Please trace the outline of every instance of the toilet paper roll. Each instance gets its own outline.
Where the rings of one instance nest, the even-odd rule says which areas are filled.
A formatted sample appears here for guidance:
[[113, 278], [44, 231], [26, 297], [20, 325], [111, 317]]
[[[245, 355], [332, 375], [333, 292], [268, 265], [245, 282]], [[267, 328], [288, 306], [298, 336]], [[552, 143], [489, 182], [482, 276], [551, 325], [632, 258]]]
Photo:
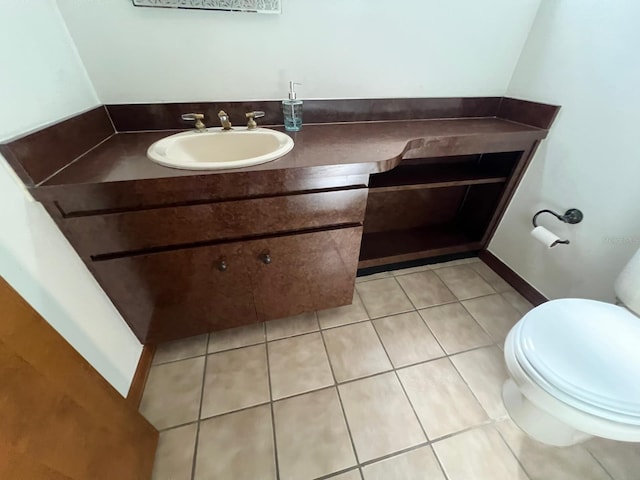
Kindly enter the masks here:
[[547, 246], [547, 248], [551, 248], [557, 245], [561, 240], [561, 239], [552, 232], [545, 228], [546, 227], [538, 226], [531, 231], [531, 235], [537, 240]]

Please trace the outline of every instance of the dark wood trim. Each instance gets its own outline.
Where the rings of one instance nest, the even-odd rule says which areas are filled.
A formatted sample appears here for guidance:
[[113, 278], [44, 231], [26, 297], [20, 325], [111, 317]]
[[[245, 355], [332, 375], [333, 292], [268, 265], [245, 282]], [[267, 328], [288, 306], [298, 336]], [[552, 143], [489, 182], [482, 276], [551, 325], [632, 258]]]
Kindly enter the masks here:
[[541, 140], [537, 140], [527, 149], [522, 151], [522, 155], [515, 168], [508, 180], [501, 198], [495, 208], [495, 213], [488, 225], [482, 238], [483, 247], [486, 248], [498, 227], [506, 211], [507, 207], [510, 203], [529, 165], [534, 157]]
[[503, 97], [498, 110], [497, 117], [537, 127], [543, 129], [549, 129], [553, 123], [561, 107], [559, 106], [530, 101], [507, 97]]
[[535, 306], [539, 305], [548, 301], [548, 299], [503, 262], [487, 250], [483, 250], [478, 253], [478, 257], [497, 273], [501, 277], [506, 281], [527, 300]]
[[408, 264], [415, 261], [418, 262], [425, 259], [429, 263], [438, 263], [433, 261], [434, 258], [440, 258], [462, 253], [461, 259], [468, 257], [470, 253], [477, 251], [480, 247], [479, 242], [469, 242], [462, 244], [457, 244], [447, 247], [426, 249], [421, 251], [395, 255], [391, 255], [379, 258], [375, 258], [359, 260], [358, 267], [359, 270], [367, 271], [371, 268], [382, 267], [379, 271], [386, 271], [410, 267], [397, 267], [397, 265]]
[[153, 359], [156, 349], [156, 345], [149, 344], [144, 346], [131, 384], [126, 398], [130, 405], [137, 410], [140, 404]]
[[35, 184], [25, 169], [22, 164], [16, 157], [8, 144], [0, 144], [0, 153], [5, 159], [10, 166], [15, 172], [18, 177], [24, 184], [27, 188], [31, 188], [35, 186]]
[[[224, 108], [240, 125], [246, 111], [263, 110], [267, 113], [261, 121], [262, 125], [279, 125], [283, 122], [280, 101], [254, 101], [250, 102], [206, 102], [102, 105], [88, 111], [0, 145], [0, 151], [28, 187], [44, 185], [49, 179], [98, 146], [95, 156], [107, 148], [100, 145], [112, 136], [116, 137], [109, 147], [114, 148], [117, 156], [128, 155], [125, 151], [129, 143], [139, 141], [143, 143], [134, 147], [142, 152], [156, 139], [153, 135], [166, 136], [166, 132], [146, 132], [141, 138], [114, 135], [119, 132], [177, 129], [190, 128], [190, 123], [181, 120], [181, 113], [192, 111], [203, 111], [207, 116], [208, 125], [216, 125], [218, 111]], [[502, 97], [458, 97], [452, 98], [340, 99], [305, 101], [305, 124], [451, 119], [503, 119], [534, 127], [533, 131], [523, 132], [535, 139], [544, 138], [560, 107]], [[496, 138], [489, 138], [489, 131], [469, 144], [461, 152], [455, 149], [451, 139], [436, 142], [432, 138], [425, 144], [407, 145], [413, 150], [426, 149], [431, 157], [440, 149], [443, 156], [488, 151], [487, 148], [495, 142]], [[143, 156], [145, 166], [156, 172], [151, 178], [161, 177], [166, 173]], [[84, 180], [70, 183], [97, 183], [94, 174], [91, 181]], [[111, 175], [107, 181], [129, 180]], [[172, 176], [193, 175], [193, 172], [181, 173], [173, 172]], [[525, 139], [512, 137], [518, 146]], [[127, 163], [128, 168], [132, 168], [131, 157]], [[512, 150], [506, 144], [503, 151]], [[115, 154], [109, 151], [107, 158]], [[358, 173], [373, 173], [367, 170]]]
[[[3, 146], [3, 155], [10, 151], [9, 163], [13, 166], [18, 163], [35, 185], [39, 184], [114, 134], [113, 126], [103, 105], [10, 141]], [[23, 173], [18, 169], [17, 174], [23, 178]]]
[[362, 267], [359, 265], [357, 272], [357, 277], [361, 277], [383, 272], [399, 270], [435, 264], [457, 260], [469, 258], [478, 256], [478, 251], [467, 251], [458, 253], [448, 254], [437, 256], [433, 256], [406, 261], [393, 263], [386, 263], [381, 265], [368, 267]]
[[[352, 122], [424, 119], [496, 117], [502, 97], [454, 97], [450, 98], [413, 98], [304, 100], [304, 120], [306, 124], [315, 123]], [[212, 126], [219, 125], [217, 114], [220, 110], [226, 111], [233, 122], [239, 125], [246, 123], [245, 112], [256, 110], [264, 111], [265, 115], [260, 121], [260, 125], [283, 125], [281, 101], [256, 100], [252, 101], [200, 102], [139, 104], [113, 104], [105, 106], [114, 123], [116, 130], [120, 132], [129, 131], [176, 129], [191, 128], [191, 122], [181, 121], [181, 114], [187, 112], [201, 112], [205, 114], [205, 124]]]
[[[559, 110], [558, 106], [506, 97], [451, 97], [447, 98], [392, 98], [370, 99], [326, 99], [304, 100], [304, 120], [305, 124], [314, 123], [355, 122], [424, 119], [496, 117], [527, 124], [543, 129], [549, 129]], [[123, 132], [149, 130], [183, 129], [191, 127], [191, 123], [181, 120], [181, 114], [187, 112], [201, 112], [205, 114], [205, 124], [214, 126], [218, 123], [217, 116], [218, 110], [225, 110], [230, 116], [231, 120], [239, 125], [245, 120], [245, 112], [256, 110], [264, 111], [265, 115], [259, 122], [263, 125], [282, 125], [281, 101], [265, 100], [253, 101], [227, 101], [135, 104], [113, 104], [105, 105], [116, 131]]]

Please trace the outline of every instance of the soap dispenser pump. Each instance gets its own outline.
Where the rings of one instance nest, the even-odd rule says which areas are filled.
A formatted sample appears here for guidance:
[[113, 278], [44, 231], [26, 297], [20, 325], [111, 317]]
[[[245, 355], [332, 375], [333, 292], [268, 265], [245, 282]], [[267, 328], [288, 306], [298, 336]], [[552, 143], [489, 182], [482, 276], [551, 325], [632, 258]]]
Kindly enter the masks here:
[[295, 85], [301, 85], [303, 84], [291, 81], [289, 83], [289, 90], [288, 99], [282, 100], [282, 106], [284, 121], [284, 126], [287, 131], [299, 131], [302, 127], [303, 101], [297, 99], [297, 95], [295, 91]]

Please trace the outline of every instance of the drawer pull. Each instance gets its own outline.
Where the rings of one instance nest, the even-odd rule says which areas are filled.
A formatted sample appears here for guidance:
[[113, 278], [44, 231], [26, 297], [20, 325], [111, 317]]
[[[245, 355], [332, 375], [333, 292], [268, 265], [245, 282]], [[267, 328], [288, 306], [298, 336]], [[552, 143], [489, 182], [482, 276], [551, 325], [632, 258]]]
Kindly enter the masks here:
[[227, 271], [228, 267], [228, 265], [225, 259], [223, 259], [219, 262], [218, 266], [218, 270], [222, 272], [223, 272]]
[[272, 261], [272, 259], [269, 253], [265, 253], [260, 256], [262, 262], [267, 265], [271, 263]]

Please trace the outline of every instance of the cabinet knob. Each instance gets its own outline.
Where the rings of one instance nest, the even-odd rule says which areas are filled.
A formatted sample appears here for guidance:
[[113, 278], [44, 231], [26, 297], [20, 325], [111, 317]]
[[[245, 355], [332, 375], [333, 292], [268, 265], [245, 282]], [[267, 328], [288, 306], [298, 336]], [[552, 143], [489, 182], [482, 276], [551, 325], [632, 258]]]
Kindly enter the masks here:
[[227, 271], [228, 267], [228, 265], [225, 259], [223, 259], [219, 262], [218, 266], [218, 270], [222, 272], [223, 272]]
[[263, 263], [268, 265], [269, 264], [272, 262], [272, 259], [269, 253], [265, 253], [260, 256], [261, 260]]

